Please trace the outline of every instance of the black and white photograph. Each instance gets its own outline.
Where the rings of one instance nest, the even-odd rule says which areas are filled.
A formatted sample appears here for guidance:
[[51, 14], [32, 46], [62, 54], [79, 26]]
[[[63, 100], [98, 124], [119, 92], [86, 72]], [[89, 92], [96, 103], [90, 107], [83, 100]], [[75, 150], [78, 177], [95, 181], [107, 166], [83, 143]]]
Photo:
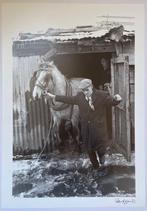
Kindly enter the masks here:
[[[142, 5], [97, 4], [65, 3], [49, 3], [22, 3], [4, 4], [3, 13], [6, 17], [3, 22], [3, 26], [11, 41], [5, 46], [9, 48], [10, 60], [5, 56], [4, 62], [10, 61], [8, 77], [4, 75], [11, 87], [9, 91], [11, 102], [7, 100], [5, 110], [10, 105], [11, 113], [9, 117], [10, 123], [9, 127], [11, 132], [9, 143], [8, 157], [10, 162], [9, 175], [10, 192], [13, 200], [31, 200], [40, 198], [47, 201], [54, 199], [73, 200], [69, 206], [77, 206], [81, 203], [80, 207], [86, 207], [88, 200], [95, 199], [91, 204], [92, 207], [105, 206], [109, 205], [120, 206], [135, 206], [144, 203], [145, 192], [142, 188], [142, 201], [137, 200], [138, 183], [144, 186], [144, 170], [140, 171], [141, 184], [136, 182], [139, 173], [137, 169], [138, 164], [144, 166], [144, 153], [140, 155], [144, 145], [144, 141], [136, 130], [141, 126], [136, 127], [136, 114], [135, 109], [138, 105], [136, 101], [138, 94], [137, 88], [142, 84], [137, 74], [139, 65], [136, 56], [136, 50], [138, 43], [136, 45], [137, 28], [143, 9]], [[138, 160], [138, 153], [141, 157], [142, 163]], [[79, 201], [75, 204], [82, 196], [83, 204]], [[143, 49], [141, 49], [139, 54], [143, 56]], [[138, 15], [135, 14], [138, 7]], [[20, 201], [16, 206], [21, 205]], [[37, 205], [33, 204], [36, 209]], [[27, 204], [22, 206], [27, 207]]]

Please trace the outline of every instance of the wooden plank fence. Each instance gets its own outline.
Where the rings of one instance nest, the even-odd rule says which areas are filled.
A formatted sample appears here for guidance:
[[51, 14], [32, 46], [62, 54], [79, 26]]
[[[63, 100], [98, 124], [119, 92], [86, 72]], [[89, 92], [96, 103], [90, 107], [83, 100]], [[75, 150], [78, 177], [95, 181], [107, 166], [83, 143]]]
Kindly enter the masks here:
[[13, 57], [13, 150], [14, 154], [17, 154], [37, 152], [41, 151], [44, 146], [44, 142], [47, 136], [49, 127], [50, 116], [49, 109], [49, 105], [45, 102], [43, 98], [36, 100], [32, 100], [30, 90], [29, 83], [34, 71], [38, 69], [38, 64], [40, 61], [40, 56], [32, 56], [30, 57]]
[[130, 88], [130, 114], [131, 122], [130, 120], [131, 124], [130, 122], [131, 126], [131, 142], [132, 150], [135, 150], [135, 67], [134, 65], [130, 65], [129, 67], [130, 81], [129, 86], [130, 84], [129, 90]]

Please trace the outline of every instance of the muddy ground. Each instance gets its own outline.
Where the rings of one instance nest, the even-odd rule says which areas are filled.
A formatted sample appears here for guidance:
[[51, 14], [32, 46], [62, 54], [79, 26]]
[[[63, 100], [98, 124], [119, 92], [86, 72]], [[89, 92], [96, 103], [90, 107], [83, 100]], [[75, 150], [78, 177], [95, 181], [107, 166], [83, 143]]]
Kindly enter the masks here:
[[135, 196], [135, 175], [134, 158], [130, 163], [126, 161], [124, 157], [120, 154], [113, 154], [110, 156], [106, 156], [106, 161], [104, 166], [99, 170], [94, 170], [92, 167], [86, 154], [70, 153], [62, 154], [57, 151], [48, 155], [42, 155], [40, 159], [37, 159], [39, 155], [35, 154], [27, 157], [17, 156], [13, 161], [13, 195], [17, 197], [71, 197], [77, 196], [78, 197], [93, 197], [126, 196], [131, 197]]

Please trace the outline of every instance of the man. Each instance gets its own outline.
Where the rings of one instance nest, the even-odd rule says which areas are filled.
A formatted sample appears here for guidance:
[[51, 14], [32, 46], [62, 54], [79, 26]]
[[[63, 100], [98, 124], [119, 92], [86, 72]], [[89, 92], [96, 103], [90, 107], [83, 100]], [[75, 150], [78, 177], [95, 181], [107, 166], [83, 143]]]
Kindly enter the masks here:
[[[104, 164], [104, 156], [106, 151], [107, 143], [106, 121], [106, 107], [109, 106], [113, 106], [117, 105], [121, 101], [121, 97], [118, 94], [113, 97], [108, 94], [107, 92], [99, 90], [94, 89], [92, 82], [90, 79], [83, 79], [80, 83], [79, 87], [80, 91], [76, 96], [62, 96], [54, 95], [50, 93], [47, 94], [48, 97], [53, 99], [56, 101], [63, 102], [69, 104], [75, 104], [79, 106], [80, 113], [81, 129], [82, 140], [84, 141], [84, 144], [89, 156], [91, 162], [94, 168], [99, 168], [100, 164]], [[99, 162], [97, 159], [97, 153], [99, 157]]]
[[103, 90], [109, 91], [109, 87], [111, 82], [111, 72], [110, 67], [109, 60], [103, 57], [99, 60], [101, 61], [98, 60], [98, 67], [96, 72], [95, 73], [95, 77], [93, 79], [93, 85], [98, 88], [98, 89]]
[[107, 91], [109, 91], [107, 89], [109, 84], [111, 83], [111, 73], [110, 68], [108, 62], [109, 61], [104, 58], [101, 58], [101, 62], [100, 60], [101, 64], [101, 70], [100, 74], [101, 82], [102, 89], [103, 89]]
[[[103, 57], [102, 57], [100, 61], [101, 64], [100, 73], [101, 82], [99, 83], [102, 84], [98, 87], [102, 87], [100, 88], [106, 91], [110, 94], [111, 94], [111, 75], [110, 64], [108, 58], [107, 59]], [[106, 112], [107, 126], [107, 131], [109, 140], [113, 139], [112, 138], [112, 111], [110, 107], [108, 107]]]

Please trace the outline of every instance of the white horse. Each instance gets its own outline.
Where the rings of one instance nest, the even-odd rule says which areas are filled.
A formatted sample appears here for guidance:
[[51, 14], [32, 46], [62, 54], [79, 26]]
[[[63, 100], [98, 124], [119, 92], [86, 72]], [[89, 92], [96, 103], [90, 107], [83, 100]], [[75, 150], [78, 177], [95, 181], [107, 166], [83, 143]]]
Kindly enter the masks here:
[[[34, 88], [33, 93], [33, 97], [36, 98], [36, 97], [40, 98], [43, 93], [47, 91], [48, 91], [53, 94], [58, 95], [73, 96], [77, 94], [80, 81], [84, 78], [75, 78], [68, 80], [57, 68], [53, 62], [45, 62], [42, 66], [41, 70], [37, 74], [37, 79]], [[74, 129], [76, 130], [76, 142], [79, 143], [79, 109], [77, 105], [69, 105], [59, 102], [54, 102], [51, 100], [49, 101], [50, 109], [50, 113], [51, 115], [49, 133], [49, 139], [48, 137], [49, 146], [51, 145], [54, 150], [61, 142], [61, 140], [59, 134], [59, 129], [62, 119], [66, 120], [70, 120]]]

